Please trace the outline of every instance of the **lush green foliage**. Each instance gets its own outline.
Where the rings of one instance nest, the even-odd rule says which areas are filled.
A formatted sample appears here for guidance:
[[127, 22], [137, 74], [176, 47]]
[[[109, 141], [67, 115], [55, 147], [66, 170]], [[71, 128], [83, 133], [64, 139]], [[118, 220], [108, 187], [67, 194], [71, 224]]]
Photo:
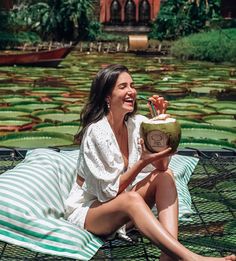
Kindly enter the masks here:
[[162, 3], [160, 11], [157, 18], [152, 25], [152, 32], [150, 33], [150, 37], [156, 39], [162, 40], [164, 39], [171, 40], [197, 32], [198, 32], [210, 24], [211, 20], [219, 19], [220, 15], [220, 0], [190, 0], [192, 1], [184, 0], [169, 0]]
[[7, 45], [7, 47], [14, 47], [17, 45], [21, 45], [25, 43], [30, 43], [34, 44], [36, 43], [40, 43], [41, 41], [40, 37], [35, 33], [31, 32], [30, 32], [10, 33], [2, 31], [0, 31], [0, 49], [5, 49]]
[[86, 39], [89, 33], [88, 29], [91, 21], [91, 17], [93, 8], [93, 0], [46, 0], [44, 1], [27, 1], [28, 3], [22, 4], [10, 12], [10, 22], [17, 32], [20, 28], [22, 30], [32, 30], [36, 32], [41, 35], [44, 40], [59, 40], [57, 41], [65, 40]]
[[216, 62], [236, 62], [236, 44], [235, 46], [236, 38], [236, 29], [222, 29], [220, 30], [214, 30], [210, 32], [199, 33], [177, 40], [172, 46], [171, 51], [172, 55], [179, 58], [186, 59], [202, 60]]

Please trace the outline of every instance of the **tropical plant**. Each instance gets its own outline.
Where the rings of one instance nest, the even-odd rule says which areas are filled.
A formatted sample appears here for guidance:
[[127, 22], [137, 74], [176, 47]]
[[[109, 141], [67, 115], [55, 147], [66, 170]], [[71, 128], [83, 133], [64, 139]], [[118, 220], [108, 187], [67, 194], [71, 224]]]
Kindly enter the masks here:
[[207, 61], [216, 62], [236, 62], [236, 47], [235, 43], [236, 39], [236, 31], [235, 27], [230, 29], [225, 29], [213, 30], [209, 32], [205, 32], [193, 34], [182, 38], [176, 41], [172, 44], [171, 51], [172, 55], [178, 58], [185, 59], [190, 59]]
[[157, 18], [152, 25], [152, 31], [150, 35], [151, 38], [162, 40], [165, 39], [171, 40], [197, 32], [201, 31], [204, 28], [212, 21], [210, 20], [216, 19], [220, 17], [220, 4], [221, 0], [169, 0], [162, 3], [160, 11]]
[[30, 0], [32, 1], [25, 1], [19, 5], [14, 8], [11, 13], [11, 17], [12, 25], [15, 21], [15, 27], [19, 29], [19, 26], [27, 28], [33, 30], [38, 33], [46, 40], [75, 40], [76, 38], [85, 39], [88, 35], [88, 28], [91, 21], [91, 16], [93, 8], [93, 0], [54, 0], [36, 1]]

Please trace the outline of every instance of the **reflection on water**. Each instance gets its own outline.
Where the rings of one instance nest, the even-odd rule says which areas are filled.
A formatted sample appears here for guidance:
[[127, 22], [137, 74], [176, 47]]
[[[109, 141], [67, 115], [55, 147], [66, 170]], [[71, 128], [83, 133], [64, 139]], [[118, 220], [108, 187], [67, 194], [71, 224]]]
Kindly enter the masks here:
[[[179, 62], [169, 58], [162, 59], [154, 56], [140, 56], [133, 54], [84, 54], [74, 51], [57, 68], [0, 67], [0, 145], [23, 147], [39, 147], [69, 145], [73, 143], [73, 136], [79, 128], [79, 114], [89, 92], [91, 80], [100, 68], [110, 63], [120, 63], [126, 65], [131, 71], [139, 96], [149, 96], [153, 94], [164, 95], [170, 102], [168, 112], [180, 120], [182, 131], [181, 146], [218, 148], [223, 147], [236, 147], [236, 123], [235, 119], [236, 111], [236, 72], [235, 65], [222, 65], [200, 62]], [[150, 117], [145, 101], [139, 98], [139, 112]]]

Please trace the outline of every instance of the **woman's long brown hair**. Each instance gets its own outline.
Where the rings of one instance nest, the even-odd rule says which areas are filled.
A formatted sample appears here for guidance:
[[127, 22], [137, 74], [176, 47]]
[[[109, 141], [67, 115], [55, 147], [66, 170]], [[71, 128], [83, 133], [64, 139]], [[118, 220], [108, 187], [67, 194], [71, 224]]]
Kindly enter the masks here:
[[[121, 73], [125, 72], [129, 73], [128, 67], [118, 64], [110, 65], [104, 68], [98, 72], [96, 76], [92, 82], [89, 97], [87, 102], [81, 112], [80, 116], [80, 120], [81, 126], [78, 133], [74, 137], [75, 144], [80, 145], [84, 134], [89, 125], [98, 121], [108, 114], [109, 110], [107, 106], [106, 99], [111, 93], [116, 83], [118, 78]], [[133, 112], [128, 114], [129, 117], [136, 113], [137, 107], [136, 101]]]

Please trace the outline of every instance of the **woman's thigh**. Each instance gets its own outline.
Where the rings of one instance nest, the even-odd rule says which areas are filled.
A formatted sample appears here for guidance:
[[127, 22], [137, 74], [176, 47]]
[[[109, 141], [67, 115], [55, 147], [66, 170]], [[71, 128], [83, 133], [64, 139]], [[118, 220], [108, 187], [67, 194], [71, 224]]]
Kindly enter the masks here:
[[134, 192], [123, 192], [113, 199], [107, 202], [102, 203], [98, 201], [94, 202], [89, 209], [85, 221], [85, 228], [89, 231], [98, 235], [105, 236], [110, 235], [118, 229], [125, 224], [130, 221], [130, 217], [132, 214], [131, 208], [134, 209], [136, 204], [141, 204], [145, 203], [138, 193]]

